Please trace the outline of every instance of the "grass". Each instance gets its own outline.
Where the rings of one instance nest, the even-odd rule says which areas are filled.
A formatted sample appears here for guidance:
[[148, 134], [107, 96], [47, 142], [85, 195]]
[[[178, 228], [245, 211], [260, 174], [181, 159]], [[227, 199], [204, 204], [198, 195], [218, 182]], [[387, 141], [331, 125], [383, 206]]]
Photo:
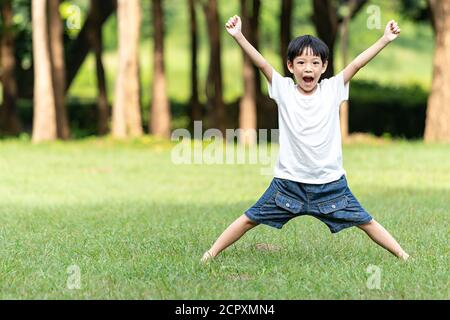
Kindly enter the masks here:
[[[255, 202], [270, 182], [271, 177], [261, 175], [259, 165], [174, 165], [171, 161], [171, 144], [148, 137], [136, 141], [116, 142], [109, 139], [89, 139], [72, 142], [32, 145], [28, 141], [4, 140], [0, 142], [0, 299], [320, 299], [449, 299], [448, 264], [448, 210], [450, 195], [450, 149], [448, 145], [427, 145], [417, 142], [355, 142], [344, 147], [344, 157], [350, 186], [364, 207], [392, 233], [414, 259], [408, 263], [402, 263], [370, 241], [365, 234], [353, 227], [332, 236], [322, 223], [307, 216], [293, 220], [280, 231], [262, 225], [251, 231], [209, 265], [203, 267], [198, 262], [202, 254], [229, 223]], [[381, 289], [368, 289], [366, 284], [370, 275], [366, 270], [372, 264], [381, 269]], [[81, 289], [69, 290], [67, 284], [73, 275], [69, 267], [74, 265], [80, 268]]]

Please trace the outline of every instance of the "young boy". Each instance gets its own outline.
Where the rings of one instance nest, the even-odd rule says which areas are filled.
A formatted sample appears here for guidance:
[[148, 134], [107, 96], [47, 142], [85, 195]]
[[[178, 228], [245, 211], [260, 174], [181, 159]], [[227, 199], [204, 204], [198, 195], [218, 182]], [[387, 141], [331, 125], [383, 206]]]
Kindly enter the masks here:
[[237, 16], [232, 16], [225, 25], [228, 32], [262, 72], [269, 82], [269, 95], [278, 104], [279, 124], [279, 142], [280, 150], [272, 182], [259, 200], [223, 232], [213, 245], [202, 257], [201, 262], [207, 262], [236, 241], [249, 230], [262, 223], [279, 229], [292, 218], [302, 215], [310, 215], [322, 221], [335, 233], [352, 226], [356, 226], [365, 231], [372, 240], [402, 260], [407, 260], [409, 256], [389, 233], [367, 213], [349, 189], [342, 164], [342, 152], [339, 113], [340, 102], [348, 99], [349, 91], [349, 82], [355, 74], [401, 33], [396, 22], [392, 20], [387, 25], [383, 36], [373, 45], [361, 54], [341, 72], [332, 78], [318, 81], [327, 68], [329, 48], [319, 39], [308, 35], [299, 37], [291, 41], [288, 48], [287, 66], [295, 78], [297, 84], [290, 78], [281, 76], [246, 39], [241, 32], [241, 19]]

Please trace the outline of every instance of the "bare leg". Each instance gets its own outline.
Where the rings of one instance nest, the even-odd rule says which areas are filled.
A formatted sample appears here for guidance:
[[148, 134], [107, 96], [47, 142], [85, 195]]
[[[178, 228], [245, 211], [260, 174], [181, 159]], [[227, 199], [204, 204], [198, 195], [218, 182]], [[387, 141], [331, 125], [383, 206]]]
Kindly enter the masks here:
[[369, 223], [357, 226], [361, 229], [366, 232], [367, 235], [375, 242], [399, 258], [406, 261], [409, 256], [401, 247], [398, 243], [387, 230], [376, 221], [372, 219]]
[[251, 220], [244, 214], [238, 218], [231, 224], [227, 228], [219, 237], [208, 251], [207, 250], [200, 261], [205, 262], [213, 258], [236, 241], [249, 230], [259, 224]]

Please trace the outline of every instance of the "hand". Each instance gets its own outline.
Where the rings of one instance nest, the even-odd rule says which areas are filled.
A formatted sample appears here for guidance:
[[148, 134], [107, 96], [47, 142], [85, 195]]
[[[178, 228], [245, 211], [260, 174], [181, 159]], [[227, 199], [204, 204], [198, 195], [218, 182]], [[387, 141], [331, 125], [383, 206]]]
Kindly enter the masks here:
[[233, 37], [240, 33], [241, 33], [242, 22], [239, 16], [235, 15], [229, 19], [225, 25], [227, 32]]
[[396, 20], [390, 20], [387, 25], [384, 33], [384, 37], [390, 42], [396, 39], [399, 35], [401, 31], [400, 27], [398, 25], [395, 21]]

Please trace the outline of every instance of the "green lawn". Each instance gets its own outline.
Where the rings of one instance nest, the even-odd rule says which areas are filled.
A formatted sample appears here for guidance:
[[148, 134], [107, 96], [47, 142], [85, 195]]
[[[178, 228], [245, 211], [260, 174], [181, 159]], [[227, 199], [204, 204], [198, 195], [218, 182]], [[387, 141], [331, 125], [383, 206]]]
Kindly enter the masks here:
[[[202, 254], [229, 223], [255, 202], [270, 182], [271, 177], [261, 175], [259, 165], [174, 165], [171, 161], [171, 144], [146, 137], [138, 141], [116, 143], [108, 139], [34, 145], [26, 141], [4, 140], [0, 142], [0, 299], [29, 299], [270, 299], [449, 299], [448, 244], [448, 217], [450, 202], [450, 147], [443, 145], [427, 145], [417, 142], [356, 143], [344, 146], [344, 160], [350, 186], [365, 208], [393, 234], [412, 257], [411, 262], [404, 264], [371, 242], [363, 232], [352, 227], [333, 236], [322, 223], [307, 216], [291, 221], [280, 231], [262, 225], [251, 231], [209, 265], [203, 266], [198, 262]], [[371, 274], [366, 271], [370, 264], [379, 267], [381, 272], [380, 289], [369, 289], [366, 284]], [[74, 265], [80, 269], [81, 289], [69, 290], [67, 284], [74, 275], [69, 267]]]

